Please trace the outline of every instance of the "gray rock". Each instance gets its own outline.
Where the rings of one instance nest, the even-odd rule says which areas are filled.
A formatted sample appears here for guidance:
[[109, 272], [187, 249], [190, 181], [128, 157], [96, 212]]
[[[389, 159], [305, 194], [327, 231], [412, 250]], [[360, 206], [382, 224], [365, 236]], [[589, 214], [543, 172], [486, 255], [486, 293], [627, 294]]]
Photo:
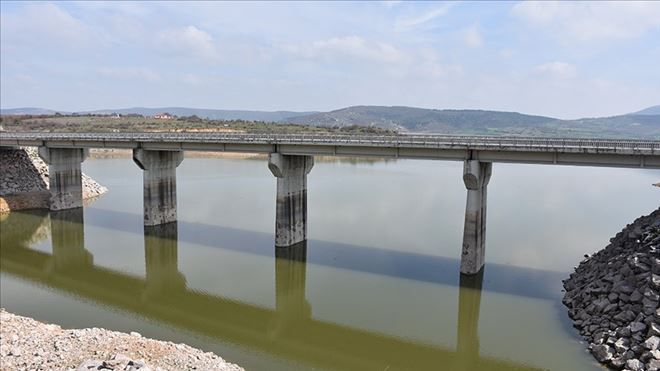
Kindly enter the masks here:
[[660, 368], [660, 360], [654, 359], [650, 361], [649, 361], [647, 365], [647, 370], [650, 371], [658, 371]]
[[647, 326], [644, 323], [640, 322], [631, 322], [630, 324], [630, 328], [633, 333], [639, 332], [645, 330]]
[[640, 361], [636, 359], [631, 359], [627, 361], [626, 362], [626, 368], [632, 371], [644, 371], [644, 364]]
[[656, 336], [652, 336], [647, 339], [646, 340], [643, 345], [647, 349], [652, 350], [650, 351], [657, 350], [660, 343], [660, 337]]
[[613, 353], [612, 348], [606, 345], [600, 344], [602, 345], [597, 345], [593, 347], [592, 352], [597, 360], [602, 363], [604, 363], [612, 359], [613, 357]]

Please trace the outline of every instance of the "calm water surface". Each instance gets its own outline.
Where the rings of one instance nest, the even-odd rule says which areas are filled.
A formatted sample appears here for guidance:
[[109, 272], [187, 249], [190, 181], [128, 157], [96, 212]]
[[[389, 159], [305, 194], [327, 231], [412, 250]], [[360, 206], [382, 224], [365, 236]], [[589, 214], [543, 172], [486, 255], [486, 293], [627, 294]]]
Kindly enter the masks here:
[[660, 190], [649, 185], [659, 180], [660, 172], [647, 170], [495, 164], [488, 192], [488, 224], [486, 266], [482, 277], [460, 278], [459, 263], [465, 195], [461, 163], [427, 161], [363, 162], [317, 162], [309, 177], [309, 239], [306, 244], [279, 250], [274, 249], [275, 181], [263, 160], [203, 159], [187, 158], [178, 169], [179, 222], [175, 227], [142, 230], [142, 173], [129, 159], [87, 160], [82, 169], [111, 190], [84, 210], [57, 212], [15, 212], [1, 220], [1, 305], [10, 311], [68, 327], [101, 327], [123, 331], [137, 331], [146, 336], [191, 344], [252, 370], [295, 369], [346, 369], [375, 370], [412, 369], [483, 370], [535, 369], [588, 370], [597, 368], [572, 329], [561, 303], [561, 282], [584, 255], [602, 248], [624, 225], [658, 207]]

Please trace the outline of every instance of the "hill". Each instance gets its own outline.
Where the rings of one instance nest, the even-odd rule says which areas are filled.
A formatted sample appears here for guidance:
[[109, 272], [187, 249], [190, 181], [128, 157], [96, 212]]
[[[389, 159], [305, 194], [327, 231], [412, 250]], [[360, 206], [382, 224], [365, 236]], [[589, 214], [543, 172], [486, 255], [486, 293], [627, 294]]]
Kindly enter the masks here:
[[[146, 116], [152, 116], [156, 114], [166, 112], [178, 116], [191, 116], [195, 115], [202, 118], [217, 120], [243, 120], [273, 122], [281, 121], [286, 118], [296, 117], [302, 115], [309, 115], [317, 112], [272, 111], [229, 110], [213, 109], [205, 109], [181, 107], [158, 107], [154, 108], [138, 107], [130, 108], [106, 109], [76, 112], [79, 114], [110, 114], [114, 113], [123, 114], [138, 114]], [[31, 107], [21, 108], [4, 109], [0, 110], [0, 115], [52, 115], [58, 112], [64, 114], [70, 114], [73, 112], [57, 111], [49, 109]]]
[[316, 113], [316, 112], [271, 111], [228, 110], [214, 109], [207, 109], [180, 107], [159, 107], [155, 108], [133, 107], [134, 108], [111, 109], [107, 109], [85, 112], [82, 113], [89, 113], [108, 114], [112, 113], [127, 114], [139, 114], [147, 116], [152, 116], [156, 114], [166, 112], [178, 116], [191, 116], [195, 115], [199, 117], [215, 120], [245, 120], [275, 122], [287, 118]]
[[[629, 138], [660, 139], [660, 113], [656, 114], [660, 106], [650, 107], [636, 113], [609, 117], [562, 120], [550, 117], [508, 112], [480, 110], [428, 109], [400, 106], [355, 106], [327, 112], [261, 111], [204, 109], [180, 107], [166, 107], [150, 108], [140, 107], [116, 109], [107, 109], [78, 113], [108, 114], [113, 113], [152, 116], [158, 113], [167, 112], [180, 117], [193, 116], [211, 120], [238, 120], [259, 121], [265, 124], [273, 122], [344, 128], [357, 127], [369, 127], [395, 130], [400, 132], [481, 135], [517, 135], [521, 136]], [[29, 107], [1, 110], [2, 115], [35, 114], [53, 115], [56, 111], [48, 109]]]
[[632, 115], [660, 115], [660, 105], [655, 105], [636, 112], [629, 114]]
[[57, 111], [42, 108], [34, 107], [20, 107], [22, 108], [0, 109], [0, 115], [54, 115]]
[[375, 126], [383, 128], [394, 129], [416, 132], [441, 132], [447, 130], [468, 130], [489, 127], [493, 128], [514, 127], [525, 127], [531, 125], [537, 125], [555, 120], [549, 117], [528, 115], [512, 112], [487, 111], [483, 110], [445, 110], [427, 109], [398, 106], [355, 106], [329, 112], [288, 118], [288, 122], [305, 124], [331, 126]]
[[438, 110], [407, 107], [365, 106], [355, 106], [334, 111], [290, 118], [285, 121], [293, 123], [326, 126], [372, 126], [389, 129], [394, 129], [404, 132], [491, 135], [513, 135], [559, 137], [595, 137], [660, 139], [660, 115], [644, 114], [625, 115], [602, 118], [589, 118], [574, 120], [561, 120], [550, 117], [530, 115], [513, 112], [508, 112], [477, 110]]

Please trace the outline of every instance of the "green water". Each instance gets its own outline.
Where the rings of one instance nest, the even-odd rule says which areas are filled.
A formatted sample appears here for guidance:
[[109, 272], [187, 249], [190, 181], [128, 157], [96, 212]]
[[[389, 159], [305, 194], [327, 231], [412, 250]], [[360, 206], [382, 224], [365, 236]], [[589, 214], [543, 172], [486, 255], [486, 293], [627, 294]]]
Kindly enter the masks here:
[[309, 239], [304, 245], [278, 250], [274, 249], [275, 181], [262, 160], [186, 159], [178, 169], [179, 221], [176, 226], [144, 230], [142, 226], [142, 174], [130, 159], [87, 160], [82, 169], [111, 190], [84, 210], [57, 212], [14, 212], [0, 221], [0, 302], [6, 310], [68, 327], [101, 327], [123, 331], [137, 331], [149, 337], [186, 343], [215, 353], [251, 370], [328, 369], [383, 370], [406, 369], [487, 370], [528, 369], [577, 370], [597, 369], [569, 322], [561, 303], [561, 282], [584, 255], [602, 248], [626, 223], [657, 208], [660, 190], [649, 185], [658, 181], [658, 171], [618, 169], [495, 164], [489, 188], [486, 268], [482, 276], [461, 279], [458, 271], [465, 197], [461, 163], [426, 161], [360, 163], [318, 162], [308, 177]]

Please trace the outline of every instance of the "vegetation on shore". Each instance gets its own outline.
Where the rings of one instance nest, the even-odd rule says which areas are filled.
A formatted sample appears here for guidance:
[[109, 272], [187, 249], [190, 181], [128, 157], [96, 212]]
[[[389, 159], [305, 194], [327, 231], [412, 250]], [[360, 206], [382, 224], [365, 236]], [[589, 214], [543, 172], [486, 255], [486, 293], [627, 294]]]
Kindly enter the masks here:
[[355, 125], [338, 127], [324, 126], [315, 126], [300, 124], [243, 120], [218, 120], [201, 118], [197, 116], [174, 117], [170, 119], [162, 119], [134, 114], [128, 115], [103, 115], [97, 114], [75, 115], [10, 115], [0, 116], [0, 124], [5, 131], [18, 132], [227, 132], [250, 133], [292, 133], [345, 134], [394, 134], [394, 131], [375, 127], [368, 127]]

